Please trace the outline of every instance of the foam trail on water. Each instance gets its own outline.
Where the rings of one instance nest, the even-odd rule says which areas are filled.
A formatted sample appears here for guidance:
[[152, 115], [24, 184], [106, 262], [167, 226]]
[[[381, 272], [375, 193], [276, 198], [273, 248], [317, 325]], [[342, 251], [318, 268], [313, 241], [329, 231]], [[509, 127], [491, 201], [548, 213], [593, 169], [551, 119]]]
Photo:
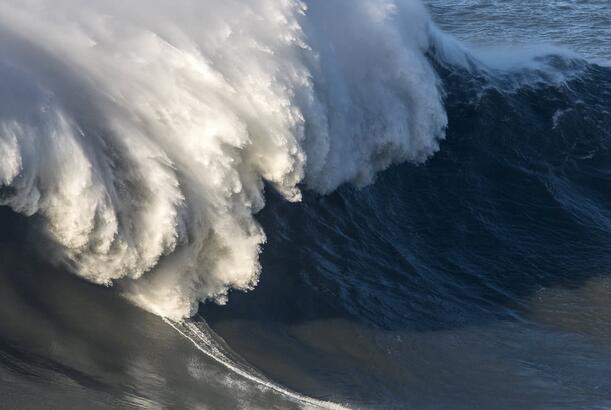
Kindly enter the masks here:
[[335, 403], [314, 399], [291, 391], [275, 383], [264, 376], [259, 374], [254, 369], [246, 367], [242, 364], [229, 358], [223, 347], [214, 340], [219, 336], [212, 336], [213, 332], [201, 318], [201, 322], [196, 322], [189, 320], [176, 322], [166, 318], [163, 319], [167, 324], [192, 343], [196, 348], [207, 356], [236, 374], [266, 389], [268, 389], [294, 401], [305, 408], [319, 408], [340, 410], [347, 408]]
[[0, 203], [26, 215], [38, 215], [56, 248], [59, 259], [82, 277], [102, 285], [117, 284], [132, 301], [153, 312], [176, 320], [195, 314], [199, 301], [226, 302], [228, 289], [249, 290], [257, 284], [260, 268], [258, 257], [266, 236], [252, 216], [264, 206], [264, 186], [266, 182], [290, 201], [300, 201], [302, 186], [326, 194], [344, 183], [369, 184], [379, 170], [401, 161], [423, 162], [437, 151], [447, 123], [438, 79], [425, 54], [437, 38], [422, 4], [411, 0], [315, 1], [279, 0], [145, 0], [91, 0], [0, 0]]

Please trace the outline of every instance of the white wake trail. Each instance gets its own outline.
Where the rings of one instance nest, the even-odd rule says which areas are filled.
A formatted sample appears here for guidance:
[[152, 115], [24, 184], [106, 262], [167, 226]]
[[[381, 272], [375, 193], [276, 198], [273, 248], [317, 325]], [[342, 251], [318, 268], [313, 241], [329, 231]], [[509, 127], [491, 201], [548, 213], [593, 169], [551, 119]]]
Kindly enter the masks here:
[[189, 319], [179, 322], [167, 318], [163, 318], [164, 322], [170, 326], [189, 341], [201, 352], [211, 359], [225, 367], [232, 372], [259, 386], [277, 393], [286, 398], [290, 399], [305, 408], [317, 408], [334, 410], [349, 409], [339, 404], [315, 399], [291, 391], [275, 383], [264, 376], [259, 374], [253, 369], [245, 366], [229, 358], [222, 346], [215, 342], [211, 331], [200, 316], [201, 322], [195, 322]]

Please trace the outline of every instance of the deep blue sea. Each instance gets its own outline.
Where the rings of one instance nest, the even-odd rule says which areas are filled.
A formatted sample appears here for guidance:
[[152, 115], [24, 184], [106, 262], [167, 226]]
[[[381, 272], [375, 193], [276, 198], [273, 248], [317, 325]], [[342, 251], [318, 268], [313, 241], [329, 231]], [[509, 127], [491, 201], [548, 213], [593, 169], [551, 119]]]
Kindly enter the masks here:
[[[86, 174], [104, 161], [101, 154], [118, 157], [141, 145], [138, 139], [89, 144], [91, 166], [63, 168], [43, 155], [47, 151], [68, 152], [66, 162], [80, 154], [57, 136], [42, 144], [31, 181], [43, 199], [32, 213], [18, 176], [8, 178], [11, 141], [26, 142], [12, 126], [12, 111], [33, 109], [0, 102], [0, 409], [146, 408], [145, 409], [355, 408], [356, 409], [611, 409], [611, 4], [607, 0], [425, 0], [435, 40], [422, 45], [424, 65], [412, 65], [419, 57], [412, 52], [385, 61], [396, 38], [379, 35], [390, 21], [373, 28], [351, 24], [362, 15], [346, 11], [357, 3], [366, 10], [399, 10], [393, 20], [402, 36], [413, 36], [421, 20], [401, 19], [410, 15], [410, 1], [339, 0], [335, 6], [307, 0], [305, 37], [316, 39], [321, 74], [311, 74], [314, 90], [346, 81], [323, 97], [330, 142], [328, 162], [296, 183], [303, 197], [294, 203], [275, 169], [263, 166], [263, 160], [281, 164], [286, 158], [253, 130], [253, 139], [224, 154], [250, 146], [263, 147], [218, 163], [203, 154], [205, 166], [197, 168], [183, 156], [200, 152], [197, 144], [185, 145], [185, 151], [164, 148], [169, 160], [164, 167], [177, 170], [175, 185], [137, 155], [108, 167], [111, 177], [56, 185], [48, 173]], [[137, 277], [97, 280], [122, 268], [115, 253], [103, 254], [103, 235], [94, 240], [82, 240], [83, 218], [70, 216], [94, 206], [88, 187], [116, 182], [118, 210], [143, 208], [149, 202], [140, 182], [150, 177], [155, 199], [171, 191], [155, 186], [184, 187], [186, 203], [197, 197], [205, 211], [200, 222], [197, 212], [201, 208], [191, 207], [183, 235], [210, 255], [239, 255], [211, 263], [189, 258], [189, 269], [211, 272], [192, 281], [186, 272], [179, 283], [161, 274], [174, 267], [171, 251], [162, 253], [160, 267], [143, 275], [154, 275], [155, 292], [140, 290]], [[115, 73], [102, 101], [87, 98], [69, 113], [79, 111], [80, 142], [109, 111], [130, 136], [157, 130], [153, 117], [176, 126], [184, 114], [176, 104], [164, 111], [144, 79], [122, 75], [117, 66], [156, 59], [156, 53], [172, 57], [171, 74], [190, 65], [164, 49], [151, 47], [150, 53], [108, 52], [115, 49], [101, 41], [95, 50], [105, 58], [92, 69], [82, 61], [69, 67], [88, 71], [78, 84], [83, 90], [98, 83], [98, 73]], [[264, 100], [275, 115], [287, 105], [274, 106], [274, 95], [264, 93], [247, 104], [224, 102], [266, 81], [259, 65], [247, 73], [247, 81], [235, 80], [250, 66], [219, 69], [235, 88], [214, 88], [200, 102], [215, 107], [217, 100], [248, 118], [244, 129], [280, 130], [283, 123], [252, 107]], [[236, 165], [237, 173], [255, 168], [263, 177], [256, 180], [245, 171], [240, 181], [262, 189], [265, 207], [223, 201], [240, 190], [233, 185], [221, 194], [217, 185], [228, 185], [228, 178], [192, 186], [202, 176]], [[11, 59], [25, 44], [52, 42], [23, 34], [24, 42], [6, 41], [5, 61], [0, 53], [0, 94], [26, 102], [20, 66]], [[233, 263], [250, 263], [247, 241], [233, 221], [249, 220], [263, 229], [257, 286], [241, 286]], [[368, 138], [398, 133], [390, 93], [421, 109], [407, 110], [405, 136], [409, 145], [391, 141], [371, 146]], [[163, 202], [128, 221], [120, 218], [117, 227], [148, 224], [142, 238], [155, 238], [169, 202]], [[149, 306], [168, 306], [162, 296], [169, 289], [187, 299], [196, 294], [192, 318], [181, 320]], [[418, 132], [435, 128], [418, 124], [436, 115], [436, 100], [427, 100], [434, 89], [445, 112], [444, 138], [417, 140]], [[305, 113], [305, 135], [300, 143], [309, 162], [322, 143], [297, 90], [291, 96]], [[0, 6], [0, 30], [20, 34], [33, 11], [10, 12], [11, 0]], [[57, 53], [70, 62], [82, 42], [46, 47], [43, 58], [31, 51], [19, 61], [42, 61]], [[64, 86], [60, 69], [50, 68], [43, 80], [70, 90], [56, 98], [79, 102], [77, 85]], [[203, 76], [211, 84], [217, 77], [196, 69], [180, 79], [172, 77], [167, 88], [197, 83], [193, 76]], [[144, 259], [150, 247], [136, 247], [142, 233], [134, 228], [124, 247]], [[261, 67], [272, 67], [272, 60], [294, 57], [265, 34], [273, 51]], [[251, 29], [250, 13], [227, 25], [226, 37]], [[242, 4], [262, 20], [274, 1], [244, 1]], [[14, 117], [33, 126], [29, 137], [35, 142], [46, 127], [31, 119], [40, 114], [19, 114]], [[231, 61], [220, 49], [202, 52], [214, 68]], [[158, 75], [155, 84], [170, 78], [162, 62], [144, 66]], [[210, 109], [212, 134], [228, 132], [228, 125], [212, 120], [223, 115]], [[239, 244], [239, 253], [215, 233], [226, 228]], [[207, 19], [228, 18], [225, 11], [215, 12], [214, 0], [206, 3]], [[196, 97], [182, 93], [158, 94], [194, 105]], [[153, 40], [134, 36], [130, 47], [148, 47]], [[103, 20], [75, 17], [74, 29]], [[228, 280], [228, 300], [217, 284]], [[39, 21], [56, 19], [61, 7]], [[213, 150], [215, 156], [231, 142], [225, 141]], [[153, 148], [141, 157], [160, 158]], [[434, 84], [420, 93], [433, 72]], [[144, 106], [123, 110], [127, 101]], [[196, 108], [184, 115], [195, 122]], [[216, 272], [232, 272], [231, 281]], [[210, 229], [198, 243], [198, 232]]]

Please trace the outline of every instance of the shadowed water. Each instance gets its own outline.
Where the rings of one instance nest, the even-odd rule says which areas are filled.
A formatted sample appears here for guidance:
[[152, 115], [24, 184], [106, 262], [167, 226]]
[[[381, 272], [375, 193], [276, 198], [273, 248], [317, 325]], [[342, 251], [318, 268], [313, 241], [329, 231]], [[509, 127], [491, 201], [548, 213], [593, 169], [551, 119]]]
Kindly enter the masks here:
[[[268, 236], [260, 258], [262, 276], [256, 289], [247, 293], [231, 291], [228, 305], [201, 304], [197, 317], [175, 329], [159, 318], [129, 304], [118, 289], [95, 286], [78, 278], [54, 260], [56, 253], [40, 217], [26, 218], [0, 207], [0, 408], [297, 408], [309, 405], [290, 396], [303, 395], [356, 408], [470, 409], [475, 408], [602, 409], [611, 407], [611, 152], [611, 69], [595, 64], [611, 57], [601, 43], [607, 37], [609, 13], [603, 2], [485, 2], [429, 0], [434, 21], [475, 48], [466, 65], [439, 58], [443, 50], [429, 49], [428, 57], [441, 81], [448, 120], [447, 136], [438, 153], [425, 163], [397, 165], [378, 175], [374, 183], [361, 189], [346, 184], [326, 196], [305, 188], [302, 203], [288, 203], [272, 184], [265, 185], [266, 207], [254, 216]], [[8, 186], [1, 188], [0, 198], [15, 195]], [[553, 49], [543, 43], [570, 48], [572, 52]], [[520, 52], [521, 47], [535, 45], [536, 51]], [[518, 47], [489, 49], [501, 43]]]

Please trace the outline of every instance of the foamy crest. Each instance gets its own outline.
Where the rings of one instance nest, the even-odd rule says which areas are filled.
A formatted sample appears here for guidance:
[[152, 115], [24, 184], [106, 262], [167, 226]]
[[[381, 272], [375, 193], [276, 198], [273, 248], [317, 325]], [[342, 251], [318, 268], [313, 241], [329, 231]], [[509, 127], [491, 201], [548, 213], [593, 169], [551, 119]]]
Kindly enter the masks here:
[[435, 152], [447, 126], [437, 78], [425, 55], [432, 35], [429, 19], [420, 4], [406, 0], [321, 1], [271, 0], [88, 1], [72, 0], [0, 0], [0, 203], [26, 215], [41, 215], [66, 264], [81, 276], [98, 284], [119, 284], [130, 299], [154, 313], [177, 319], [194, 314], [199, 300], [226, 301], [228, 288], [247, 290], [256, 286], [260, 270], [258, 256], [266, 236], [252, 216], [264, 206], [264, 180], [292, 202], [300, 199], [300, 183], [324, 194], [347, 182], [363, 185], [371, 182], [376, 172], [400, 161], [422, 162]]

